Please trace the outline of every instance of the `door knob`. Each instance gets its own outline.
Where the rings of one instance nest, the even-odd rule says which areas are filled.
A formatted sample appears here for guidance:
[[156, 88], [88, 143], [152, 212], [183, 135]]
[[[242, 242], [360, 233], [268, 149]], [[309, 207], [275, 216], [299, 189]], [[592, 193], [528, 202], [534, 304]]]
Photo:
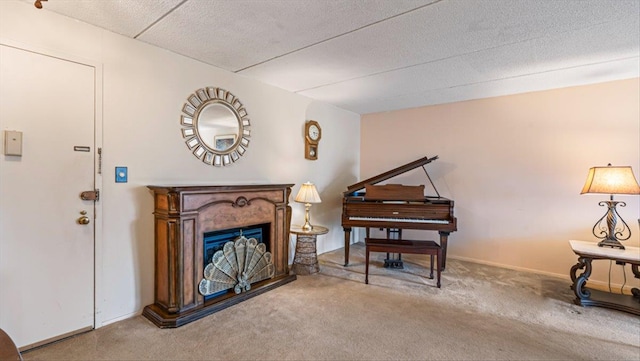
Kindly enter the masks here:
[[86, 210], [85, 212], [84, 210], [80, 212], [82, 216], [77, 219], [77, 222], [82, 225], [86, 225], [90, 223], [90, 218], [86, 216]]

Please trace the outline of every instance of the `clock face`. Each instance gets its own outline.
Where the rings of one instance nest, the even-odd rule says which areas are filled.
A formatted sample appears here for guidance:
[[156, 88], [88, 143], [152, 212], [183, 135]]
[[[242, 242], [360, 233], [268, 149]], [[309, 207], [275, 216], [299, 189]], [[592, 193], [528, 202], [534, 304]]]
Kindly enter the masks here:
[[308, 130], [308, 134], [310, 138], [310, 139], [314, 140], [314, 141], [319, 139], [320, 135], [320, 131], [318, 127], [315, 125], [313, 124], [309, 126]]

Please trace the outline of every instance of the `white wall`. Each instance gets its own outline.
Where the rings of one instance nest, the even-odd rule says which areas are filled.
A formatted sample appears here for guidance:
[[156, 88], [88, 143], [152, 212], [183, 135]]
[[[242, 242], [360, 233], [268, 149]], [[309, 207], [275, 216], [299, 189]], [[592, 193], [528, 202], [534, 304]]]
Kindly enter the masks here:
[[[384, 113], [369, 114], [362, 117], [361, 174], [364, 178], [421, 157], [439, 155], [440, 159], [426, 166], [442, 196], [454, 199], [459, 231], [451, 234], [449, 244], [449, 256], [568, 277], [570, 268], [577, 261], [568, 244], [568, 239], [596, 240], [591, 231], [594, 224], [607, 211], [597, 203], [608, 199], [608, 195], [579, 195], [591, 166], [631, 165], [638, 180], [640, 166], [640, 81], [636, 79], [439, 105]], [[615, 196], [628, 204], [618, 210], [631, 228], [632, 236], [624, 245], [638, 246], [640, 235], [638, 224], [640, 205], [639, 196]], [[594, 262], [594, 273], [590, 281], [608, 282], [608, 262]], [[612, 279], [615, 284], [624, 283], [622, 267], [613, 265]], [[406, 181], [426, 182], [424, 174], [420, 170]], [[626, 266], [627, 284], [639, 284]]]
[[[139, 313], [144, 306], [153, 302], [153, 199], [146, 186], [150, 184], [186, 184], [295, 183], [291, 200], [294, 224], [302, 223], [304, 207], [292, 201], [301, 183], [312, 180], [317, 186], [324, 203], [312, 206], [312, 222], [330, 227], [330, 233], [320, 238], [318, 248], [320, 252], [342, 247], [343, 235], [340, 225], [342, 192], [359, 178], [359, 115], [317, 102], [121, 36], [47, 11], [35, 9], [31, 3], [12, 1], [0, 1], [0, 41], [23, 45], [28, 49], [43, 49], [102, 64], [103, 124], [103, 168], [101, 198], [103, 213], [97, 253], [98, 275], [98, 326]], [[181, 136], [179, 120], [182, 106], [188, 96], [197, 89], [206, 86], [222, 87], [230, 91], [242, 101], [251, 119], [251, 143], [244, 157], [231, 167], [217, 168], [205, 165], [191, 154]], [[304, 122], [310, 119], [318, 120], [323, 132], [317, 162], [304, 159]], [[128, 166], [130, 182], [116, 184], [114, 180], [114, 166]], [[10, 212], [9, 205], [0, 202], [3, 211]]]

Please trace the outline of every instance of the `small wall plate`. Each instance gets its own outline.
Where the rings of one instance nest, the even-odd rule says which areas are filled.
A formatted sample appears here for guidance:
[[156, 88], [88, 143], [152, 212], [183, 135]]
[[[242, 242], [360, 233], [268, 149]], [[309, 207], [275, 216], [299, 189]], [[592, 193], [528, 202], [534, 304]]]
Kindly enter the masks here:
[[115, 182], [118, 183], [126, 183], [128, 179], [128, 174], [127, 167], [115, 167]]

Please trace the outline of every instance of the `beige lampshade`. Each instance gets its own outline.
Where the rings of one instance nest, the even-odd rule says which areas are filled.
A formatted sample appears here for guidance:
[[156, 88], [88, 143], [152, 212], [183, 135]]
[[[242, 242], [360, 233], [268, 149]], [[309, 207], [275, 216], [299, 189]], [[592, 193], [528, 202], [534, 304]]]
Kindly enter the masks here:
[[319, 195], [314, 184], [310, 182], [307, 182], [302, 184], [300, 189], [295, 198], [295, 201], [301, 203], [322, 203]]
[[636, 179], [630, 166], [608, 166], [590, 168], [586, 182], [580, 194], [591, 193], [618, 194], [628, 194], [633, 195], [640, 194], [640, 187]]

